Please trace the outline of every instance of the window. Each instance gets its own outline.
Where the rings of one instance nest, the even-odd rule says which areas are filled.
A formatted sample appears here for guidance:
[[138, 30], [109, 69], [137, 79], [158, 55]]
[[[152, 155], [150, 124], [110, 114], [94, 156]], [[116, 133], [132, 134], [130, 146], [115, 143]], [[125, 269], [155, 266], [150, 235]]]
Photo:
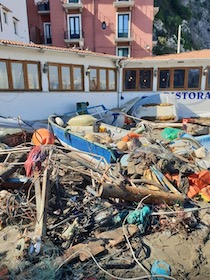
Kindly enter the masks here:
[[69, 3], [79, 3], [81, 1], [79, 0], [68, 0]]
[[0, 90], [11, 90], [9, 91], [16, 90], [41, 90], [40, 66], [40, 62], [26, 61], [19, 61], [5, 60], [1, 60], [0, 63]]
[[72, 91], [76, 90], [78, 91], [82, 91], [84, 87], [83, 82], [83, 66], [75, 65], [63, 64], [59, 64], [49, 63], [49, 89], [52, 91], [56, 90], [63, 91]]
[[195, 67], [189, 68], [191, 67], [187, 67], [185, 68], [180, 68], [160, 69], [158, 71], [158, 89], [166, 89], [170, 90], [179, 89], [200, 89], [201, 83], [201, 76], [202, 72], [201, 71], [201, 67]]
[[3, 17], [4, 23], [8, 24], [8, 16], [6, 11], [3, 11]]
[[130, 37], [129, 22], [129, 18], [130, 14], [126, 13], [128, 14], [118, 14], [118, 38], [128, 38]]
[[0, 61], [0, 90], [9, 89], [8, 73], [7, 68], [7, 62], [5, 61]]
[[80, 39], [81, 37], [81, 32], [80, 28], [81, 22], [81, 17], [82, 16], [78, 15], [71, 16], [73, 15], [69, 16], [69, 39]]
[[18, 21], [15, 19], [13, 19], [14, 35], [15, 33], [17, 36], [18, 32]]
[[46, 45], [51, 44], [52, 44], [51, 29], [51, 23], [46, 23], [48, 22], [44, 23], [44, 42]]
[[120, 56], [126, 57], [130, 57], [130, 48], [128, 47], [118, 47], [117, 50], [117, 55]]
[[89, 77], [90, 85], [90, 91], [116, 91], [116, 71], [115, 69], [99, 68], [90, 68], [90, 73]]
[[210, 89], [210, 77], [209, 72], [210, 74], [210, 68], [208, 67], [203, 70], [206, 72], [204, 72], [207, 78], [206, 79], [206, 89]]
[[160, 70], [159, 75], [159, 88], [162, 88], [160, 89], [165, 88], [163, 89], [167, 88], [170, 88], [170, 70]]
[[150, 69], [125, 69], [124, 72], [124, 90], [143, 91], [148, 90], [152, 90], [152, 69], [148, 68]]

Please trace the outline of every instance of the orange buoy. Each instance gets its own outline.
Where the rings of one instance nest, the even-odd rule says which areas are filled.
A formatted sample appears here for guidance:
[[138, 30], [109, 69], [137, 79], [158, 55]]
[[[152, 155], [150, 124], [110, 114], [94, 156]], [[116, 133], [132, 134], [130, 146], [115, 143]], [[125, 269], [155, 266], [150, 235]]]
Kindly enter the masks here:
[[137, 138], [141, 136], [139, 134], [134, 132], [131, 132], [129, 133], [121, 139], [122, 141], [127, 142], [133, 138]]
[[54, 144], [55, 140], [55, 138], [52, 132], [51, 133], [48, 129], [42, 128], [41, 128], [37, 130], [33, 133], [32, 138], [32, 143], [36, 146], [50, 144]]

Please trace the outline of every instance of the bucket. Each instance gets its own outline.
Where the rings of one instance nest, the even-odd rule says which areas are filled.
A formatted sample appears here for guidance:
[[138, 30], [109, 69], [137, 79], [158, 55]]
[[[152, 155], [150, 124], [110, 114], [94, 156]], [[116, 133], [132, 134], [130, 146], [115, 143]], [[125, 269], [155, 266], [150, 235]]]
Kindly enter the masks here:
[[86, 111], [87, 107], [88, 105], [89, 107], [89, 103], [87, 102], [78, 102], [77, 104], [76, 102], [76, 107], [79, 115], [86, 114], [87, 114], [87, 109]]
[[[170, 276], [171, 274], [171, 269], [169, 265], [165, 262], [160, 260], [158, 260], [154, 262], [151, 269], [151, 274], [154, 275], [159, 275]], [[166, 278], [157, 277], [153, 277], [152, 279], [157, 280], [165, 280]]]

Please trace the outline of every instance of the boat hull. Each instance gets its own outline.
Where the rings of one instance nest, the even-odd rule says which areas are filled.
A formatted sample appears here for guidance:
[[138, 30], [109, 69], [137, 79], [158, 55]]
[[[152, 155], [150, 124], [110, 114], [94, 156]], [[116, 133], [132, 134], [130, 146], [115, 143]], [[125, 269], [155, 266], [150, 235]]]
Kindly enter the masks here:
[[[50, 128], [55, 136], [61, 143], [62, 145], [71, 149], [85, 152], [90, 154], [90, 158], [94, 158], [97, 160], [101, 157], [103, 158], [106, 163], [111, 163], [116, 161], [117, 160], [117, 156], [115, 155], [115, 151], [106, 147], [106, 146], [99, 143], [92, 142], [77, 134], [65, 128], [59, 126], [55, 123], [53, 121], [53, 117], [49, 117], [49, 124]], [[88, 157], [87, 153], [84, 157]]]

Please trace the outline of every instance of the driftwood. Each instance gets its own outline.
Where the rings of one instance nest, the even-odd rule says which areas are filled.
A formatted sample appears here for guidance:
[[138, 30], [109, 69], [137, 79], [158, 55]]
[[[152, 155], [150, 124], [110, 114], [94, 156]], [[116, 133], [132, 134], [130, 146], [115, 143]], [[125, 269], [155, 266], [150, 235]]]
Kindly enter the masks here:
[[[12, 165], [14, 164], [8, 165], [7, 166], [7, 162], [4, 166], [4, 164], [1, 165], [0, 176], [0, 185], [8, 179], [19, 167], [18, 165]], [[27, 156], [27, 154], [26, 153], [22, 153], [20, 154], [15, 156], [15, 159], [12, 161], [16, 163], [17, 162], [21, 162], [26, 160]]]
[[101, 197], [108, 198], [119, 198], [128, 201], [138, 202], [143, 198], [149, 195], [151, 195], [143, 201], [146, 203], [156, 204], [167, 203], [168, 205], [172, 205], [176, 203], [183, 205], [184, 201], [184, 197], [181, 194], [177, 193], [168, 192], [153, 190], [151, 190], [145, 187], [139, 186], [137, 187], [131, 186], [127, 184], [124, 186], [120, 186], [113, 184], [103, 183], [105, 184], [102, 184], [99, 191], [100, 191]]

